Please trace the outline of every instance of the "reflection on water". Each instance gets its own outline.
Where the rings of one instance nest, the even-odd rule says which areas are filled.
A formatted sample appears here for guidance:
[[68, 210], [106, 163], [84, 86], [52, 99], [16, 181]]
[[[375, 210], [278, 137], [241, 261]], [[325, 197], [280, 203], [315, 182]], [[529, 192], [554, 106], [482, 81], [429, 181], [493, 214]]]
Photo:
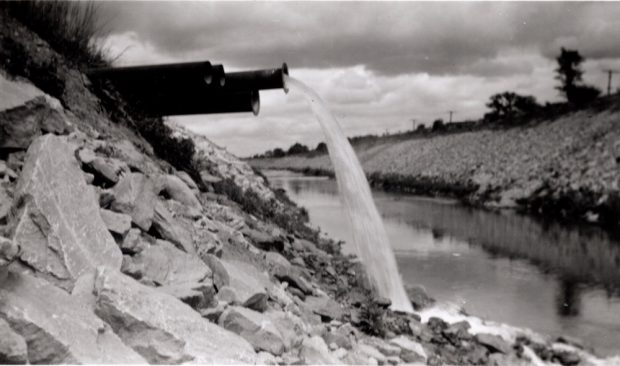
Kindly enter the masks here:
[[[496, 213], [462, 206], [452, 201], [425, 198], [374, 191], [374, 198], [383, 218], [392, 245], [396, 253], [399, 267], [406, 285], [422, 284], [439, 301], [455, 302], [463, 305], [472, 315], [525, 327], [551, 335], [567, 334], [581, 339], [604, 355], [620, 354], [620, 243], [601, 230], [590, 227], [568, 227], [553, 223], [542, 223], [535, 219], [510, 212]], [[300, 176], [292, 172], [266, 172], [273, 186], [284, 188], [293, 200], [308, 209], [312, 223], [333, 237], [349, 242], [351, 237], [350, 228], [340, 205], [335, 182], [325, 178]], [[344, 250], [352, 252], [345, 244]]]

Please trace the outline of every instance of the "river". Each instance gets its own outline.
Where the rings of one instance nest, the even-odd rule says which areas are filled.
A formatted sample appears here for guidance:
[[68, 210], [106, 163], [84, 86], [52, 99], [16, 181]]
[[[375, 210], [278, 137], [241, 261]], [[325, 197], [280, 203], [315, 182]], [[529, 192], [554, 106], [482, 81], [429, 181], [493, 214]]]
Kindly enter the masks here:
[[[528, 328], [547, 335], [568, 335], [579, 339], [603, 356], [620, 355], [620, 240], [599, 229], [592, 227], [574, 227], [541, 221], [512, 212], [493, 212], [464, 206], [454, 201], [383, 192], [374, 190], [373, 195], [386, 227], [405, 286], [421, 285], [440, 303], [460, 304], [469, 314], [482, 318]], [[336, 181], [323, 177], [311, 177], [287, 171], [266, 170], [265, 174], [274, 188], [284, 188], [291, 199], [308, 210], [311, 223], [333, 238], [345, 241], [343, 250], [350, 253], [354, 250], [347, 244], [352, 238], [351, 230], [338, 195]]]

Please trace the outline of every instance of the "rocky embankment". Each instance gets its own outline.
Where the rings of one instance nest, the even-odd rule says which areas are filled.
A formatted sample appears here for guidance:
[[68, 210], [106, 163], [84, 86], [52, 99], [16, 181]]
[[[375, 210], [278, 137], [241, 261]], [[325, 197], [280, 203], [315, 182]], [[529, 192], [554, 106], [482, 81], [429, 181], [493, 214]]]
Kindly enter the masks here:
[[[416, 138], [398, 143], [387, 143], [358, 149], [357, 154], [372, 185], [390, 190], [432, 195], [456, 196], [470, 203], [490, 207], [517, 208], [536, 213], [547, 213], [558, 218], [583, 219], [616, 227], [620, 216], [619, 179], [620, 175], [620, 100], [617, 96], [602, 109], [577, 111], [552, 120], [533, 122], [526, 126], [503, 129], [492, 129]], [[250, 164], [258, 168], [290, 169], [303, 172], [333, 174], [328, 155], [309, 157], [299, 155], [281, 158], [250, 160]]]
[[[135, 132], [110, 118], [90, 89], [87, 78], [71, 67], [43, 41], [11, 19], [2, 19], [0, 47], [5, 54], [9, 39], [34, 79], [13, 76], [7, 69], [0, 71], [0, 322], [0, 363], [24, 364], [187, 363], [218, 364], [486, 364], [497, 365], [554, 362], [566, 365], [603, 363], [571, 339], [548, 339], [520, 329], [491, 325], [460, 314], [444, 319], [429, 306], [429, 300], [420, 290], [412, 294], [412, 301], [421, 314], [405, 314], [389, 311], [390, 301], [377, 297], [369, 287], [361, 264], [353, 257], [342, 255], [337, 244], [307, 227], [298, 208], [274, 190], [246, 164], [204, 138], [177, 127], [174, 133], [194, 141], [193, 174], [178, 170], [154, 155], [152, 147]], [[50, 79], [56, 86], [54, 98], [38, 88], [49, 85]]]

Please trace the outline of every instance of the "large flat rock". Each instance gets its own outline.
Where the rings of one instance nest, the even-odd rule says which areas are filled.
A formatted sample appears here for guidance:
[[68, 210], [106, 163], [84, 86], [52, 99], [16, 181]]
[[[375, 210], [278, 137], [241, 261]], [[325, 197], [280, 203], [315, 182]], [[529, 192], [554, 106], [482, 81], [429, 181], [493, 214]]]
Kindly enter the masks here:
[[15, 190], [15, 201], [20, 208], [16, 219], [14, 240], [21, 248], [20, 259], [39, 274], [66, 289], [70, 289], [77, 278], [89, 269], [104, 265], [119, 270], [122, 259], [121, 253], [101, 217], [98, 202], [93, 188], [86, 184], [71, 147], [63, 136], [45, 135], [35, 140], [28, 150], [22, 172]]
[[27, 343], [29, 363], [34, 364], [77, 364], [81, 363], [96, 364], [108, 364], [146, 363], [144, 359], [124, 344], [113, 331], [84, 304], [65, 292], [42, 279], [18, 272], [9, 272], [8, 276], [0, 286], [0, 318], [4, 319], [16, 333], [20, 335]]
[[188, 362], [206, 364], [253, 364], [256, 358], [252, 345], [239, 336], [204, 319], [190, 307], [172, 296], [141, 284], [131, 278], [103, 266], [97, 271], [94, 288], [96, 312], [100, 317], [108, 322], [125, 343], [152, 363], [160, 363], [175, 364]]

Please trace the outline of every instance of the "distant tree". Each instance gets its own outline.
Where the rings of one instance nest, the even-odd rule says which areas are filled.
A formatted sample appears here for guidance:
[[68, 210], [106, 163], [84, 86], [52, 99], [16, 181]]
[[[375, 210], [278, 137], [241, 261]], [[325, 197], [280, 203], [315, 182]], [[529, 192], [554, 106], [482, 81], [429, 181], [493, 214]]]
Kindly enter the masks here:
[[581, 65], [585, 59], [581, 56], [577, 50], [567, 50], [562, 47], [560, 55], [556, 59], [558, 63], [556, 79], [560, 80], [560, 84], [556, 87], [565, 97], [568, 102], [575, 105], [582, 106], [588, 104], [600, 96], [601, 91], [593, 86], [585, 85], [581, 85], [583, 73]]
[[432, 130], [434, 131], [438, 131], [444, 129], [445, 125], [443, 119], [437, 119], [433, 122], [432, 126]]
[[426, 128], [427, 127], [423, 124], [421, 124], [416, 127], [416, 131], [420, 132], [425, 130]]
[[321, 153], [326, 153], [327, 151], [327, 146], [325, 142], [321, 142], [316, 146], [315, 151]]
[[309, 150], [310, 149], [306, 146], [297, 142], [297, 143], [294, 144], [288, 149], [287, 154], [292, 155], [296, 154], [307, 153]]
[[531, 114], [540, 108], [540, 106], [536, 101], [535, 97], [531, 96], [525, 96], [512, 92], [507, 91], [502, 93], [498, 93], [491, 96], [489, 102], [485, 105], [491, 110], [483, 117], [486, 121], [509, 120], [515, 117]]
[[577, 50], [568, 50], [562, 47], [560, 55], [556, 59], [558, 66], [555, 71], [557, 72], [556, 79], [560, 81], [560, 85], [556, 87], [567, 99], [570, 103], [569, 95], [574, 87], [576, 87], [579, 82], [581, 82], [583, 73], [581, 65], [584, 59]]
[[283, 149], [279, 148], [275, 148], [272, 153], [272, 156], [276, 158], [284, 157], [286, 154]]

